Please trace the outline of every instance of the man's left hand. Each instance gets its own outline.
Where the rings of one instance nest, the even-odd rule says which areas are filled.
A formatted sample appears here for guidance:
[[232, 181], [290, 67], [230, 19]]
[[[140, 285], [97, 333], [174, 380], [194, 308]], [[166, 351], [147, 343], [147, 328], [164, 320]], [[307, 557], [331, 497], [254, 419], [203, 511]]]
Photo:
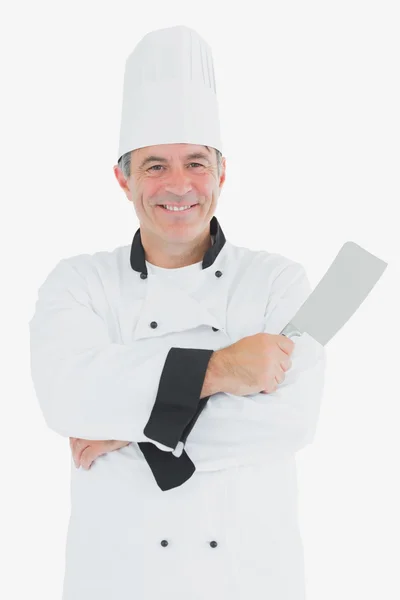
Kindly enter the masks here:
[[74, 462], [77, 469], [81, 466], [85, 469], [89, 469], [93, 461], [99, 456], [111, 451], [119, 449], [130, 444], [130, 441], [108, 440], [89, 440], [78, 438], [74, 438], [70, 437], [69, 440]]

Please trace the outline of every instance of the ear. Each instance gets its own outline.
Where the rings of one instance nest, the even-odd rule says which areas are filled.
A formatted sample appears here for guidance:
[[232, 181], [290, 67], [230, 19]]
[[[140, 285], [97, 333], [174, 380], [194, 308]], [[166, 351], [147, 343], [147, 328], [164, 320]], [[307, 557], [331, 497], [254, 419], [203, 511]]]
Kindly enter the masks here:
[[221, 171], [219, 184], [220, 190], [221, 190], [224, 184], [226, 177], [226, 161], [225, 157], [223, 157], [221, 163]]
[[119, 167], [118, 165], [114, 165], [113, 168], [114, 174], [121, 188], [124, 192], [128, 199], [129, 201], [130, 197], [130, 190], [127, 181], [122, 171]]

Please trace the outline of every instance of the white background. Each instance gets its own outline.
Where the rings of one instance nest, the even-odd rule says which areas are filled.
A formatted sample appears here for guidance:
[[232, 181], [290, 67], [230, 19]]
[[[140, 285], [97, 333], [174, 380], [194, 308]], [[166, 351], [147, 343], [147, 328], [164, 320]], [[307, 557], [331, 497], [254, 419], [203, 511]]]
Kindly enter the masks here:
[[126, 57], [147, 31], [182, 24], [196, 29], [213, 48], [227, 176], [216, 212], [228, 240], [238, 245], [278, 252], [304, 264], [314, 288], [346, 240], [352, 240], [390, 264], [384, 274], [353, 317], [328, 344], [326, 385], [316, 440], [298, 454], [301, 528], [306, 556], [307, 600], [400, 599], [399, 389], [395, 380], [399, 356], [399, 182], [399, 31], [398, 2], [362, 0], [254, 2], [166, 2], [62, 2], [54, 1], [7, 3], [0, 16], [1, 30], [1, 261], [2, 269], [1, 354], [1, 560], [0, 597], [9, 600], [37, 597], [54, 600], [61, 597], [69, 503], [70, 451], [68, 441], [46, 427], [30, 379], [28, 322], [33, 312], [37, 288], [58, 259], [80, 253], [90, 253], [130, 243], [139, 224], [133, 209], [117, 183], [112, 169], [117, 157], [124, 65]]

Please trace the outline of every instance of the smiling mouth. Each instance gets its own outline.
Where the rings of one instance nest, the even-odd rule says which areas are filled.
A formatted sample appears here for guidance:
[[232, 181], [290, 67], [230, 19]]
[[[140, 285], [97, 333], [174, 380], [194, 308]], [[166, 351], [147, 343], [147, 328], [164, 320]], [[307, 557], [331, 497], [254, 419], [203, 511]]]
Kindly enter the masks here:
[[171, 209], [165, 208], [165, 205], [156, 205], [164, 211], [169, 213], [178, 214], [188, 213], [193, 211], [199, 205], [198, 203], [193, 205], [192, 205], [188, 208], [184, 209], [180, 209], [176, 210], [177, 209]]

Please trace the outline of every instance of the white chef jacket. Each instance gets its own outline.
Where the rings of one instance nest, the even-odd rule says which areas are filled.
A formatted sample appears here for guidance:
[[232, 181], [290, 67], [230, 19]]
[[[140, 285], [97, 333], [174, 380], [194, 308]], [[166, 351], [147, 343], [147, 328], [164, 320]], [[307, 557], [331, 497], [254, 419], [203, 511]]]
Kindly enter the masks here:
[[215, 215], [209, 224], [212, 243], [201, 262], [175, 269], [164, 269], [147, 262], [138, 228], [131, 244], [96, 253], [76, 255], [59, 261], [40, 286], [33, 316], [29, 322], [32, 381], [46, 424], [61, 436], [97, 440], [126, 440], [131, 444], [98, 457], [88, 470], [75, 467], [71, 455], [71, 508], [66, 548], [63, 600], [215, 600], [305, 600], [303, 549], [299, 530], [295, 454], [314, 439], [323, 390], [326, 359], [325, 348], [306, 333], [293, 339], [292, 366], [274, 393], [241, 396], [221, 392], [199, 400], [211, 353], [259, 331], [278, 335], [312, 291], [303, 265], [279, 254], [237, 246], [227, 241]]

